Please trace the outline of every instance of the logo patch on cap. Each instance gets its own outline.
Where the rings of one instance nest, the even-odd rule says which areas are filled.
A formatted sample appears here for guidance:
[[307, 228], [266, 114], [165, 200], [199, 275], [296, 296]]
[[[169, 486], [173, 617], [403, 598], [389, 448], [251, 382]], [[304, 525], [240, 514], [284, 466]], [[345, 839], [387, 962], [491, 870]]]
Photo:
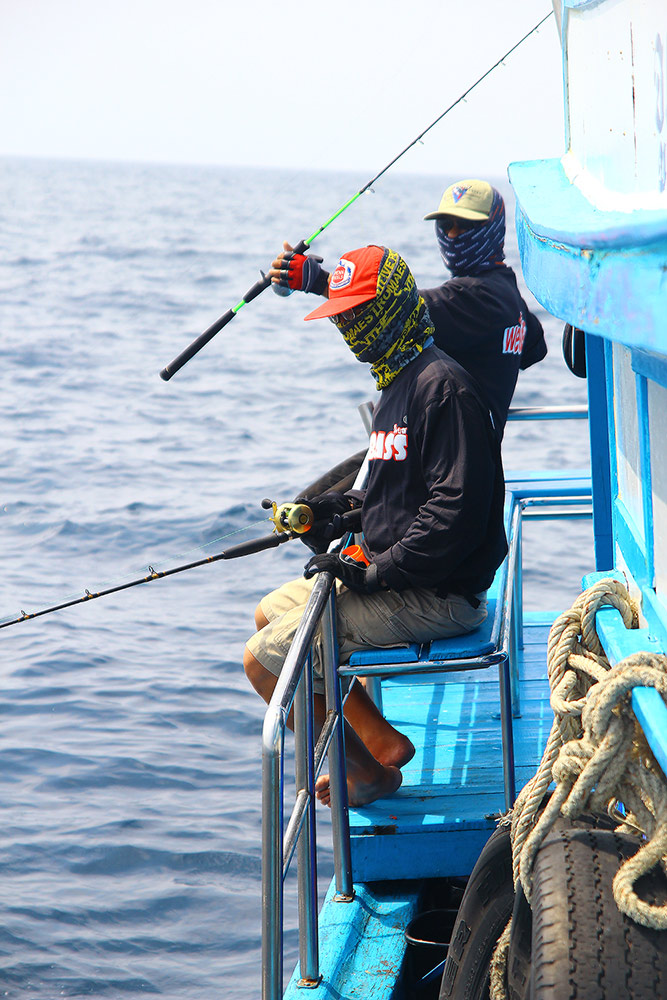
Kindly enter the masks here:
[[330, 283], [330, 289], [336, 291], [343, 289], [351, 284], [354, 275], [356, 264], [344, 258], [340, 258], [338, 263], [333, 273]]
[[470, 190], [469, 186], [463, 186], [457, 185], [452, 188], [452, 196], [455, 203], [456, 203]]

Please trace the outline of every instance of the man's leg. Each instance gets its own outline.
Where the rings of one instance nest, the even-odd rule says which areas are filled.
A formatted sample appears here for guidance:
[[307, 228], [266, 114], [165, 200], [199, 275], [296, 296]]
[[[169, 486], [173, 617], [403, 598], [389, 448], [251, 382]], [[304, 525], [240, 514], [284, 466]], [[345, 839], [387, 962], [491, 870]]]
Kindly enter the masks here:
[[[392, 794], [401, 785], [402, 775], [397, 766], [381, 764], [373, 755], [349, 723], [344, 722], [344, 732], [349, 805], [360, 806]], [[246, 674], [256, 692], [268, 703], [277, 682], [277, 677], [257, 660], [246, 646], [243, 661]], [[389, 726], [369, 699], [373, 711], [366, 717], [361, 706], [357, 706], [356, 711], [358, 719], [366, 731], [374, 734], [375, 715], [383, 726]], [[330, 804], [329, 775], [323, 775], [316, 781], [316, 796], [326, 805]], [[321, 730], [325, 717], [325, 701], [322, 695], [314, 694], [315, 725]]]
[[408, 738], [397, 730], [385, 719], [369, 696], [358, 678], [355, 678], [345, 700], [344, 709], [345, 717], [372, 754], [379, 762], [387, 766], [402, 767], [411, 760], [415, 752], [414, 746]]
[[[379, 711], [357, 678], [355, 678], [344, 702], [344, 713], [345, 717], [375, 759], [385, 766], [403, 767], [414, 756], [415, 748], [411, 741], [392, 726]], [[260, 604], [255, 610], [255, 623], [258, 631], [267, 626], [269, 622]]]

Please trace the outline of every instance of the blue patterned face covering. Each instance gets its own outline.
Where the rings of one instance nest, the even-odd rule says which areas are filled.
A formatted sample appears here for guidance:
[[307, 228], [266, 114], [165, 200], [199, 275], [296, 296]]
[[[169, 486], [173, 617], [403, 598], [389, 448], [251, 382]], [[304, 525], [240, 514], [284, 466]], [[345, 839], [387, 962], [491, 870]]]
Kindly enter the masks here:
[[447, 224], [440, 220], [435, 221], [436, 236], [443, 262], [453, 276], [475, 275], [494, 268], [504, 261], [505, 216], [504, 200], [495, 188], [488, 220], [465, 231], [451, 239], [447, 235], [445, 228]]

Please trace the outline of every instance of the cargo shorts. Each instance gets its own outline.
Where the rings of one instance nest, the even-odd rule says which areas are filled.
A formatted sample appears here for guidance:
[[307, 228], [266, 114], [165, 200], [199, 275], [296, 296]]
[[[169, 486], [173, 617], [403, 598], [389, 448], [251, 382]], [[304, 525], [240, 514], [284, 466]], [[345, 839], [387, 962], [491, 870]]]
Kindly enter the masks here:
[[[340, 664], [347, 663], [353, 651], [369, 647], [394, 648], [467, 633], [478, 627], [487, 617], [486, 592], [476, 595], [481, 603], [474, 609], [467, 599], [455, 593], [441, 598], [431, 590], [420, 588], [402, 591], [384, 590], [369, 594], [359, 594], [336, 581], [337, 632]], [[253, 656], [274, 675], [279, 675], [316, 579], [307, 580], [302, 577], [286, 583], [263, 598], [260, 607], [269, 624], [252, 636], [246, 645]], [[322, 646], [319, 626], [312, 645], [314, 691], [324, 693], [321, 650]], [[344, 684], [351, 679], [342, 678]]]

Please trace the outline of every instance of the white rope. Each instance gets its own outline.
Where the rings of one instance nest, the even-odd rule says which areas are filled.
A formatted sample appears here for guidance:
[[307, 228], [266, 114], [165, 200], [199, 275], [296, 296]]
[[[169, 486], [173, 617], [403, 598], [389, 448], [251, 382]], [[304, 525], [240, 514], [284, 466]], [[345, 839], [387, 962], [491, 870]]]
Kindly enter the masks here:
[[[571, 609], [557, 618], [550, 632], [547, 650], [547, 665], [554, 721], [538, 771], [520, 792], [511, 815], [514, 890], [521, 884], [527, 900], [531, 901], [533, 868], [537, 852], [559, 814], [573, 820], [584, 811], [606, 812], [618, 802], [623, 804], [627, 817], [617, 826], [618, 831], [641, 830], [646, 842], [621, 866], [613, 881], [613, 895], [620, 910], [638, 923], [657, 929], [667, 929], [667, 907], [645, 903], [633, 889], [638, 879], [660, 863], [667, 872], [667, 784], [632, 713], [630, 695], [635, 686], [654, 687], [667, 700], [667, 656], [642, 652], [630, 656], [611, 668], [595, 631], [595, 615], [603, 605], [618, 609], [627, 628], [638, 628], [638, 610], [622, 582], [609, 578], [600, 581], [579, 596]], [[490, 1000], [504, 1000], [511, 920], [499, 940], [491, 965]], [[545, 794], [552, 782], [557, 786], [542, 811]]]

